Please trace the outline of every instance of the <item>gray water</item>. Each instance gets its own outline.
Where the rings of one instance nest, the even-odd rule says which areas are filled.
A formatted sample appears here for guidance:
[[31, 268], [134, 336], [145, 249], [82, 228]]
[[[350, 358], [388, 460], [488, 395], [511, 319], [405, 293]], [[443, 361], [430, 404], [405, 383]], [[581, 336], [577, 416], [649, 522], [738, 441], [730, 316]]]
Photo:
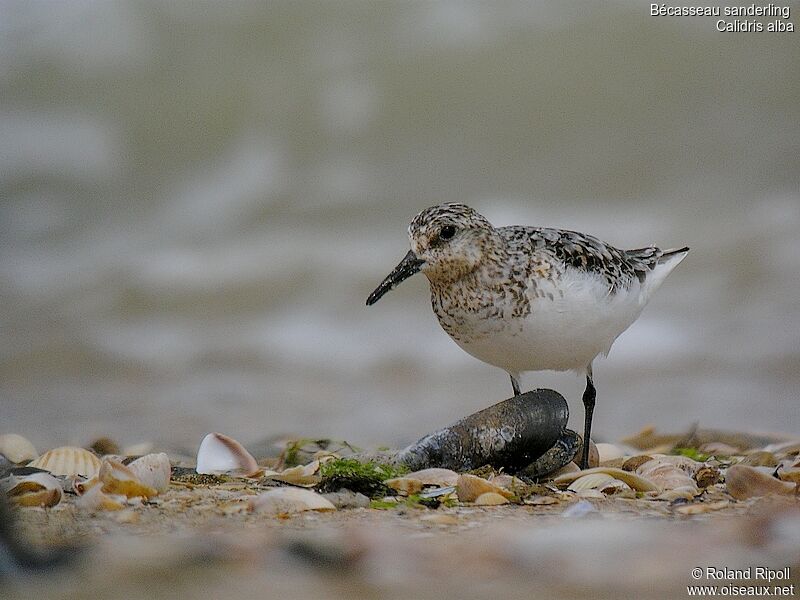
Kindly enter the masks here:
[[[800, 433], [800, 34], [716, 33], [713, 19], [649, 17], [647, 3], [484, 2], [236, 2], [1, 2], [0, 8], [0, 431], [21, 432], [43, 448], [109, 435], [126, 444], [144, 440], [191, 451], [206, 431], [221, 431], [245, 441], [283, 434], [332, 436], [358, 443], [401, 443], [511, 395], [507, 375], [464, 354], [437, 326], [422, 276], [412, 279], [367, 310], [365, 297], [407, 251], [405, 228], [412, 215], [429, 204], [459, 200], [475, 206], [496, 225], [533, 224], [584, 230], [622, 247], [691, 245], [692, 252], [606, 359], [594, 365], [599, 397], [594, 426], [599, 439], [615, 439], [651, 423], [671, 432], [701, 426]], [[569, 398], [576, 427], [582, 422], [581, 380], [573, 374], [527, 374], [526, 387], [552, 386]]]

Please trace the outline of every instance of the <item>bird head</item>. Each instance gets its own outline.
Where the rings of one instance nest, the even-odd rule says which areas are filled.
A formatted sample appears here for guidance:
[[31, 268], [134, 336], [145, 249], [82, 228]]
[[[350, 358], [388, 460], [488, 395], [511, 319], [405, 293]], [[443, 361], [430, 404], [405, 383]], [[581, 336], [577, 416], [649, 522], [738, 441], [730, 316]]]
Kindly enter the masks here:
[[447, 283], [457, 281], [475, 270], [481, 263], [491, 247], [498, 247], [491, 243], [497, 234], [490, 222], [472, 208], [460, 203], [449, 203], [426, 208], [413, 218], [408, 228], [408, 233], [411, 250], [370, 296], [367, 301], [368, 305], [374, 304], [377, 300], [404, 280], [421, 270], [432, 283]]

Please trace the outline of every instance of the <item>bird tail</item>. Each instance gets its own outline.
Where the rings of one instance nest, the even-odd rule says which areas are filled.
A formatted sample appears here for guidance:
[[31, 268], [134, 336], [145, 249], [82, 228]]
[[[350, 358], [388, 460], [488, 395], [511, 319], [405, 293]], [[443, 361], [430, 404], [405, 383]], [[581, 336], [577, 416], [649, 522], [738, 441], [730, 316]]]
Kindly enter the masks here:
[[645, 293], [648, 298], [658, 289], [666, 278], [682, 261], [687, 255], [689, 251], [689, 247], [684, 247], [679, 249], [671, 249], [663, 251], [656, 259], [651, 271], [647, 275], [645, 282]]
[[662, 250], [656, 247], [644, 248], [626, 251], [626, 256], [637, 265], [637, 271], [640, 275], [640, 281], [642, 285], [642, 300], [646, 303], [652, 295], [661, 285], [666, 278], [687, 255], [689, 248], [685, 247], [677, 249]]

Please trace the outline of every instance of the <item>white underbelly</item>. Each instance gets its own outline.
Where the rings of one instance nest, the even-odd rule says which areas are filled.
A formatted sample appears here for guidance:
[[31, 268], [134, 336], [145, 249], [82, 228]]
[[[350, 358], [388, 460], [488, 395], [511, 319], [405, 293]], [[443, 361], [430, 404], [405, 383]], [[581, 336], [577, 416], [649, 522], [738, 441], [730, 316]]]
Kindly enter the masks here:
[[531, 313], [524, 317], [502, 319], [494, 323], [472, 323], [470, 328], [477, 334], [454, 341], [464, 350], [478, 359], [513, 373], [544, 370], [581, 370], [588, 366], [597, 355], [608, 353], [615, 339], [635, 321], [644, 306], [640, 303], [638, 281], [630, 289], [610, 296], [605, 294], [597, 282], [590, 279], [571, 282], [562, 295], [533, 299]]

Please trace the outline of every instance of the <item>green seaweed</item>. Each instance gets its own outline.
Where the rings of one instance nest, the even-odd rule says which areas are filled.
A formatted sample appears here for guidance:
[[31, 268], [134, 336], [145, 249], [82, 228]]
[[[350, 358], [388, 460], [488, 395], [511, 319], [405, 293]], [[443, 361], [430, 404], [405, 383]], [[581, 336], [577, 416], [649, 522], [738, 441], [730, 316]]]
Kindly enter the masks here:
[[356, 453], [362, 450], [358, 447], [353, 445], [343, 440], [336, 440], [325, 438], [300, 438], [288, 441], [281, 455], [282, 466], [286, 467], [290, 467], [307, 464], [315, 457], [315, 454], [321, 451], [339, 455]]
[[450, 508], [458, 506], [458, 501], [449, 495], [438, 497], [428, 498], [424, 497], [419, 494], [413, 494], [407, 497], [398, 497], [396, 501], [388, 501], [380, 499], [375, 499], [371, 501], [370, 508], [381, 510], [388, 510], [402, 508], [425, 509], [436, 509], [442, 506]]
[[378, 499], [373, 499], [370, 503], [370, 508], [380, 510], [391, 510], [403, 505], [403, 503], [386, 501]]
[[322, 480], [318, 487], [321, 492], [337, 491], [343, 488], [375, 498], [389, 495], [393, 493], [384, 483], [385, 480], [401, 476], [407, 472], [407, 468], [369, 461], [363, 462], [350, 458], [341, 458], [325, 462], [320, 465], [320, 475]]
[[696, 448], [691, 448], [679, 447], [673, 449], [672, 454], [677, 455], [684, 456], [689, 458], [698, 462], [704, 462], [708, 460], [712, 455], [700, 451]]

